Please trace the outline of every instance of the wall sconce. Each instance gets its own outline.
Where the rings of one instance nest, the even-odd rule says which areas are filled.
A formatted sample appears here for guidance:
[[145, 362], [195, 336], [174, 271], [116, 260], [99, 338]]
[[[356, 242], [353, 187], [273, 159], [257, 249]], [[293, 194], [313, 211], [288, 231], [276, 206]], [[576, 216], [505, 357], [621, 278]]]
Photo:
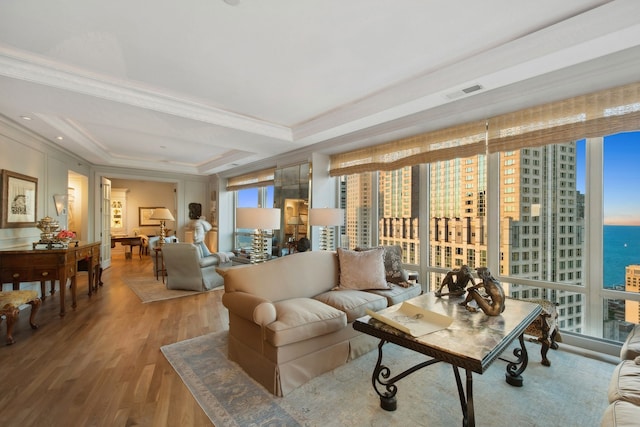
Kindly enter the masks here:
[[149, 219], [154, 220], [160, 220], [160, 235], [158, 245], [161, 246], [165, 244], [165, 221], [169, 220], [170, 222], [175, 220], [171, 212], [166, 208], [156, 208], [153, 212]]
[[344, 209], [336, 208], [311, 208], [309, 211], [309, 224], [312, 226], [320, 226], [322, 227], [320, 239], [320, 250], [334, 250], [333, 244], [334, 240], [333, 233], [333, 226], [340, 226], [344, 225]]
[[280, 209], [274, 208], [236, 208], [236, 228], [245, 229], [254, 229], [252, 245], [252, 251], [250, 255], [251, 263], [260, 263], [268, 260], [269, 256], [269, 235], [266, 231], [280, 228]]

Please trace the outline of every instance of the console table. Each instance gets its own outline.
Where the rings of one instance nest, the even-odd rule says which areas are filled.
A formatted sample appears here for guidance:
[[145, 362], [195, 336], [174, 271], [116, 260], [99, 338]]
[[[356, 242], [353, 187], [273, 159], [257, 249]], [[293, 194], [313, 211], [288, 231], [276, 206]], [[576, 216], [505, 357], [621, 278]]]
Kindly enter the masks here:
[[[397, 382], [416, 371], [439, 362], [444, 362], [452, 365], [463, 414], [463, 426], [475, 427], [475, 415], [472, 388], [472, 373], [482, 374], [514, 340], [518, 340], [520, 346], [515, 348], [513, 354], [518, 359], [508, 362], [504, 379], [511, 385], [522, 386], [523, 382], [521, 375], [527, 367], [528, 357], [523, 338], [523, 334], [528, 325], [532, 323], [541, 312], [540, 304], [510, 299], [505, 304], [507, 309], [499, 316], [488, 316], [481, 312], [471, 313], [459, 304], [465, 298], [459, 297], [436, 298], [433, 293], [427, 293], [407, 301], [424, 309], [453, 318], [453, 322], [448, 328], [418, 337], [408, 335], [395, 328], [368, 316], [354, 320], [353, 328], [364, 333], [381, 339], [378, 348], [379, 356], [372, 375], [372, 383], [376, 392], [380, 398], [380, 404], [383, 409], [392, 411], [396, 409]], [[391, 369], [383, 364], [383, 346], [387, 341], [431, 357], [392, 377]], [[399, 304], [380, 311], [381, 314], [392, 314], [398, 309]], [[466, 390], [458, 370], [463, 369], [466, 375]]]
[[20, 283], [40, 281], [41, 289], [44, 297], [44, 281], [51, 281], [53, 286], [54, 281], [58, 280], [60, 285], [60, 316], [65, 316], [65, 294], [67, 279], [71, 279], [72, 308], [77, 307], [76, 294], [76, 276], [79, 261], [86, 261], [88, 276], [89, 295], [96, 291], [100, 283], [100, 242], [91, 243], [87, 242], [71, 242], [68, 248], [34, 249], [30, 246], [8, 249], [0, 249], [0, 283], [13, 283], [13, 290], [19, 290]]

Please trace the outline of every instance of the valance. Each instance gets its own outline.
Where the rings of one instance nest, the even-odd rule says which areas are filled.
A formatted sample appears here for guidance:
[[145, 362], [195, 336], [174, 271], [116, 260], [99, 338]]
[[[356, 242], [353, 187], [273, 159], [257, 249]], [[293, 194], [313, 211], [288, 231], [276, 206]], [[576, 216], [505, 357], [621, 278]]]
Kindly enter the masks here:
[[486, 121], [479, 121], [419, 135], [331, 156], [330, 161], [330, 176], [336, 176], [359, 173], [370, 171], [386, 171], [398, 169], [402, 167], [462, 157], [467, 157], [486, 152]]
[[251, 188], [268, 186], [274, 184], [275, 167], [263, 170], [257, 171], [242, 175], [228, 178], [226, 188], [229, 191], [234, 191], [247, 188]]
[[586, 138], [599, 137], [627, 131], [640, 131], [640, 82], [638, 82], [567, 99], [544, 104], [475, 122], [468, 123], [441, 130], [434, 131], [373, 146], [333, 155], [330, 160], [330, 176], [337, 176], [365, 172], [394, 170], [403, 167], [488, 153], [515, 150], [528, 147], [575, 141]]

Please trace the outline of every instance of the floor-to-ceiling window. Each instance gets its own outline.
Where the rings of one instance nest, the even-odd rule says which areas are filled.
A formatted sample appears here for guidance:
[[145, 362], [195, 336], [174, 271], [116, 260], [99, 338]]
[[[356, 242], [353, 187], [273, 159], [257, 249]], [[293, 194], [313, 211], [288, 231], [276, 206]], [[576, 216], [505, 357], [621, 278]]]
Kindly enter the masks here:
[[[425, 290], [436, 290], [446, 272], [466, 265], [470, 267], [489, 266], [493, 275], [499, 278], [510, 296], [516, 298], [545, 298], [558, 304], [560, 329], [573, 337], [590, 337], [621, 342], [640, 317], [640, 212], [635, 191], [640, 185], [640, 169], [633, 163], [640, 153], [640, 84], [632, 84], [489, 118], [483, 123], [472, 123], [386, 143], [369, 150], [363, 149], [332, 156], [332, 171], [344, 171], [345, 207], [352, 212], [350, 241], [372, 240], [368, 244], [391, 244], [413, 238], [413, 221], [423, 227], [416, 227], [418, 260], [423, 260], [420, 270], [428, 273], [423, 279]], [[412, 212], [413, 195], [407, 182], [412, 182], [411, 188], [425, 188], [417, 197], [418, 215]], [[377, 232], [359, 233], [374, 221], [378, 222]], [[399, 163], [405, 166], [381, 171], [374, 168]], [[411, 173], [424, 163], [425, 175]], [[426, 181], [421, 185], [415, 186], [415, 179]]]
[[[344, 205], [347, 211], [347, 235], [352, 247], [380, 244], [401, 244], [407, 253], [419, 252], [420, 242], [417, 226], [420, 198], [429, 197], [429, 268], [428, 289], [436, 289], [446, 271], [467, 265], [473, 268], [487, 265], [488, 241], [487, 211], [499, 211], [499, 269], [494, 274], [501, 279], [506, 292], [513, 298], [546, 298], [558, 304], [560, 330], [581, 334], [586, 333], [587, 315], [594, 317], [602, 324], [602, 331], [590, 332], [595, 337], [621, 341], [640, 316], [639, 302], [629, 299], [598, 296], [602, 310], [589, 312], [587, 301], [590, 287], [638, 294], [640, 289], [640, 210], [633, 189], [640, 186], [640, 169], [633, 166], [630, 161], [640, 153], [640, 131], [574, 142], [546, 145], [498, 153], [500, 168], [488, 170], [486, 154], [429, 163], [429, 194], [417, 194], [417, 167], [408, 167], [389, 172], [353, 174], [342, 178]], [[588, 282], [586, 237], [589, 227], [599, 227], [602, 232], [603, 260], [598, 282]], [[586, 144], [604, 152], [604, 159], [599, 169], [586, 167]], [[603, 224], [586, 220], [586, 202], [604, 205]], [[587, 174], [593, 183], [603, 179], [604, 187], [593, 195], [587, 191]], [[488, 205], [487, 191], [498, 191], [497, 203]], [[486, 186], [492, 174], [497, 174], [499, 185], [490, 189]], [[378, 222], [377, 233], [372, 233], [372, 222]], [[419, 264], [417, 256], [406, 263]]]
[[[635, 195], [640, 185], [640, 169], [634, 165], [634, 160], [640, 156], [640, 132], [628, 132], [604, 137], [603, 148], [602, 192], [604, 208], [602, 230], [602, 271], [601, 288], [608, 293], [602, 300], [603, 326], [603, 337], [623, 342], [629, 332], [640, 320], [640, 305], [637, 299], [625, 297], [623, 293], [640, 294], [640, 199]], [[621, 295], [617, 298], [611, 298], [611, 291]]]

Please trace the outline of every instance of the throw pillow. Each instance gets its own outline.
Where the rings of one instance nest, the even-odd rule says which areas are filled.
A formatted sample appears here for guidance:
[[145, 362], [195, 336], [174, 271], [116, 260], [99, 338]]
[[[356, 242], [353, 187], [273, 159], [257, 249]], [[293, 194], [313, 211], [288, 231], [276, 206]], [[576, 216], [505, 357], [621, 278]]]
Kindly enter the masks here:
[[352, 251], [339, 248], [337, 250], [339, 262], [340, 275], [338, 289], [354, 289], [358, 290], [375, 289], [389, 289], [385, 276], [383, 257], [384, 252], [383, 248], [377, 248], [364, 252]]
[[[408, 280], [408, 273], [402, 266], [402, 247], [399, 245], [390, 245], [386, 246], [383, 246], [384, 252], [383, 259], [384, 257], [384, 265], [386, 277], [386, 281], [392, 283], [405, 287], [411, 286]], [[371, 250], [370, 248], [356, 248], [356, 251], [366, 251]]]

